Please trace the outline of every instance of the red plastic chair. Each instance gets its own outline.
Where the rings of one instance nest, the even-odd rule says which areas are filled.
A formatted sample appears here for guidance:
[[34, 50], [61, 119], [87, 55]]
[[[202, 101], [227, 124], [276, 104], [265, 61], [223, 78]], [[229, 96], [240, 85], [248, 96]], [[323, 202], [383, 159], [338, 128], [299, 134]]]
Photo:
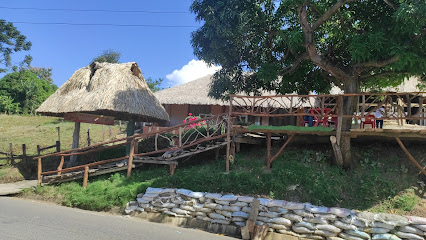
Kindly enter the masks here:
[[375, 123], [375, 116], [373, 115], [369, 115], [361, 119], [361, 128], [365, 128], [365, 125], [367, 125], [371, 124], [372, 128], [375, 128], [376, 124]]

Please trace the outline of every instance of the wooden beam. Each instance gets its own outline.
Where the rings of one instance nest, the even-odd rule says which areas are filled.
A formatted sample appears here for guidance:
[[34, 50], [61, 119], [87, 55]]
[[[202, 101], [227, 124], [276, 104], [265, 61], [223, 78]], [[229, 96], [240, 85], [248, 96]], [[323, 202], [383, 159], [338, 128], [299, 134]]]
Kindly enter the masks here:
[[293, 135], [292, 133], [283, 145], [276, 154], [272, 157], [271, 162], [272, 163], [279, 155], [283, 150], [290, 142], [295, 135], [294, 132]]
[[412, 155], [411, 155], [402, 142], [399, 137], [395, 137], [395, 138], [398, 143], [409, 159], [424, 175], [426, 175], [426, 171], [424, 167], [419, 164]]

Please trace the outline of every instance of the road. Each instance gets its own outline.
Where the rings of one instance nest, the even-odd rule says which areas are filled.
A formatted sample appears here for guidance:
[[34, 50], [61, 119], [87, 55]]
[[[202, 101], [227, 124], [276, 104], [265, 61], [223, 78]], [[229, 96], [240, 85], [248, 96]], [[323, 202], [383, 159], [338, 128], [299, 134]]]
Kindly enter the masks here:
[[0, 197], [0, 239], [16, 240], [72, 240], [76, 239], [83, 240], [104, 240], [111, 239], [130, 240], [134, 239], [143, 240], [162, 240], [181, 239], [189, 240], [206, 239], [218, 239], [222, 240], [235, 239], [229, 237], [213, 234], [199, 230], [182, 228], [160, 223], [154, 223], [140, 219], [103, 213], [88, 211], [28, 200], [9, 197]]

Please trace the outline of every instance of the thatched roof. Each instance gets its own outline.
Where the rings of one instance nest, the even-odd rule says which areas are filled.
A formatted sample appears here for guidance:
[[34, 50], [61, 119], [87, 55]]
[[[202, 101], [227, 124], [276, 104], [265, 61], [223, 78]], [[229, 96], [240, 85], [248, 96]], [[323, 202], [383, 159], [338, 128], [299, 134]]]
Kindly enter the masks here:
[[162, 104], [179, 104], [202, 105], [220, 105], [222, 106], [230, 104], [226, 101], [219, 100], [208, 96], [212, 75], [208, 75], [203, 77], [183, 84], [166, 89], [153, 93]]
[[107, 63], [99, 63], [95, 62], [86, 67], [79, 69], [52, 95], [35, 111], [43, 115], [62, 117], [66, 113], [78, 112], [89, 113], [108, 116], [113, 116], [118, 120], [153, 121], [168, 121], [169, 117], [166, 111], [150, 90], [137, 64], [133, 62], [117, 64]]

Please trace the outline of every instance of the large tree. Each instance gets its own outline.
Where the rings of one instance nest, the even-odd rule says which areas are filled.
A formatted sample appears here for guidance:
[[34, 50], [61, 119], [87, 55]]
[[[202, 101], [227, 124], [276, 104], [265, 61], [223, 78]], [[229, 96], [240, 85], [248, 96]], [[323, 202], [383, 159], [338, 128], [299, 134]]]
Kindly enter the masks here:
[[[363, 85], [371, 87], [394, 85], [402, 82], [405, 77], [412, 75], [425, 76], [426, 72], [426, 2], [422, 0], [286, 0], [279, 1], [265, 0], [194, 0], [191, 9], [196, 15], [196, 19], [204, 23], [202, 27], [192, 33], [192, 43], [196, 56], [210, 64], [222, 65], [222, 69], [216, 73], [210, 91], [211, 96], [222, 97], [235, 92], [259, 93], [259, 90], [271, 90], [281, 94], [295, 92], [303, 94], [313, 91], [325, 94], [333, 84], [340, 87], [347, 93], [358, 93]], [[356, 107], [356, 98], [346, 98], [344, 108], [345, 114], [352, 115]], [[351, 128], [350, 119], [345, 119], [343, 129]], [[342, 139], [347, 146], [350, 139]]]
[[[20, 32], [13, 24], [2, 19], [0, 19], [0, 63], [6, 67], [11, 67], [11, 54], [15, 52], [26, 51], [30, 50], [31, 46], [31, 42], [27, 41], [25, 36], [20, 33]], [[28, 62], [32, 58], [27, 54], [24, 61]], [[0, 68], [0, 72], [6, 72], [8, 68]]]

